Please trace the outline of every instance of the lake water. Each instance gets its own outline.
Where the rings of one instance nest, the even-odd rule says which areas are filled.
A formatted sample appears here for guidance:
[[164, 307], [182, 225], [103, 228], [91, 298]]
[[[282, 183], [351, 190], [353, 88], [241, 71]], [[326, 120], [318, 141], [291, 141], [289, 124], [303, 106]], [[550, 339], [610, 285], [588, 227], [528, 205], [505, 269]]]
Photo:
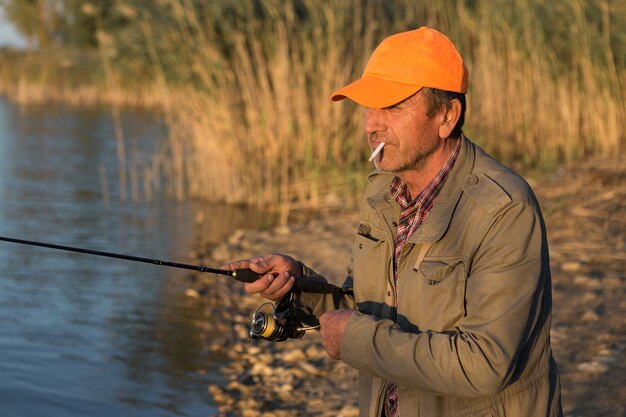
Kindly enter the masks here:
[[[224, 358], [214, 357], [207, 347], [216, 336], [207, 330], [202, 308], [185, 297], [181, 283], [188, 272], [164, 267], [9, 243], [0, 241], [0, 417], [145, 416], [209, 416], [217, 414], [206, 388], [211, 383], [221, 383], [217, 363]], [[108, 109], [78, 109], [59, 106], [17, 107], [0, 98], [0, 236], [4, 236], [180, 262], [193, 262], [188, 255], [200, 243], [216, 240], [239, 227], [268, 224], [267, 216], [240, 209], [177, 202], [161, 197], [148, 202], [119, 202], [118, 167], [112, 119]], [[164, 129], [152, 115], [126, 111], [122, 116], [122, 125], [128, 152], [143, 153], [166, 135]], [[200, 216], [205, 219], [201, 228], [193, 221]]]

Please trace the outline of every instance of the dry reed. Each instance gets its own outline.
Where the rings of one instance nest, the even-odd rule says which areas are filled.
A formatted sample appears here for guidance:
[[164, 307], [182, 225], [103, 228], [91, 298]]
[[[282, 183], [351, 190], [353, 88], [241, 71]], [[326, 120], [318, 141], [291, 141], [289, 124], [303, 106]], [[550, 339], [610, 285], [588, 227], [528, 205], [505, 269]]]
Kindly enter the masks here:
[[[626, 42], [615, 43], [626, 13], [624, 2], [569, 0], [498, 0], [419, 2], [408, 0], [382, 1], [251, 1], [199, 3], [192, 0], [158, 0], [152, 13], [126, 5], [125, 13], [138, 29], [134, 38], [125, 32], [116, 38], [117, 58], [111, 58], [112, 71], [140, 68], [134, 76], [121, 77], [113, 92], [93, 82], [53, 89], [48, 81], [32, 82], [17, 87], [13, 96], [83, 102], [97, 96], [115, 103], [134, 100], [159, 106], [169, 127], [169, 137], [146, 164], [130, 163], [133, 178], [141, 178], [145, 197], [161, 189], [177, 197], [290, 208], [355, 205], [369, 166], [360, 110], [352, 103], [330, 104], [328, 93], [359, 76], [373, 48], [387, 35], [427, 24], [447, 34], [463, 54], [471, 73], [465, 133], [489, 151], [516, 168], [544, 167], [593, 155], [620, 156], [626, 145]], [[144, 65], [133, 57], [148, 56], [149, 66]], [[129, 48], [138, 48], [134, 53], [123, 53]], [[8, 89], [0, 83], [0, 94]], [[141, 83], [127, 82], [141, 77]]]
[[[570, 1], [575, 28], [564, 42], [573, 56], [568, 64], [548, 46], [538, 11], [521, 0], [497, 4], [481, 0], [472, 8], [455, 1], [426, 6], [407, 1], [394, 2], [400, 21], [387, 22], [377, 19], [386, 10], [383, 3], [302, 2], [315, 25], [308, 26], [295, 17], [291, 3], [265, 2], [268, 19], [249, 30], [238, 27], [229, 28], [231, 47], [227, 58], [211, 40], [216, 37], [201, 25], [188, 0], [171, 0], [185, 11], [178, 14], [185, 19], [185, 41], [200, 44], [203, 54], [187, 55], [183, 61], [194, 70], [202, 86], [179, 94], [170, 126], [171, 159], [166, 172], [174, 177], [186, 195], [225, 202], [290, 207], [353, 204], [361, 190], [362, 174], [369, 169], [365, 158], [368, 152], [361, 131], [361, 113], [353, 104], [330, 104], [328, 93], [359, 75], [372, 49], [385, 35], [425, 24], [440, 28], [458, 45], [470, 68], [469, 111], [465, 129], [472, 138], [507, 163], [523, 168], [551, 165], [595, 154], [613, 156], [624, 150], [626, 117], [623, 67], [597, 65], [592, 56], [592, 30], [584, 17], [584, 1]], [[503, 15], [499, 6], [512, 8], [510, 15]], [[611, 53], [609, 43], [600, 47]]]
[[[363, 172], [362, 155], [367, 152], [364, 139], [352, 140], [354, 134], [345, 128], [360, 124], [358, 113], [353, 112], [354, 106], [328, 106], [328, 95], [338, 79], [349, 79], [356, 66], [361, 67], [371, 43], [360, 34], [366, 29], [359, 25], [354, 26], [351, 36], [361, 58], [355, 62], [336, 41], [347, 33], [337, 33], [337, 26], [328, 21], [343, 18], [329, 7], [317, 8], [315, 19], [324, 20], [324, 24], [303, 33], [292, 10], [277, 3], [267, 9], [273, 25], [263, 38], [256, 38], [253, 33], [233, 30], [231, 55], [227, 60], [211, 42], [204, 44], [202, 54], [185, 56], [202, 84], [199, 90], [169, 92], [168, 96], [176, 103], [170, 122], [169, 158], [158, 157], [163, 171], [177, 179], [176, 194], [181, 195], [180, 188], [184, 188], [185, 195], [230, 203], [241, 203], [263, 206], [279, 205], [283, 208], [328, 205], [332, 200], [340, 204], [353, 203], [360, 183], [352, 173]], [[185, 27], [201, 33], [204, 29], [195, 25], [199, 18], [189, 17], [193, 9], [187, 9]], [[155, 65], [156, 79], [164, 79], [161, 68]], [[181, 33], [181, 38], [190, 43], [189, 33]], [[188, 2], [180, 1], [181, 8]]]

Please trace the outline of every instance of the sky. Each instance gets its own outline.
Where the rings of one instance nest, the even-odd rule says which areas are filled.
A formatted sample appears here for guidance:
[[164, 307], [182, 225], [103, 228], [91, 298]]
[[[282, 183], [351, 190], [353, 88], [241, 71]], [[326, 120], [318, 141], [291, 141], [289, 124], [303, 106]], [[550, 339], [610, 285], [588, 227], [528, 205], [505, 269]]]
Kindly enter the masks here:
[[0, 48], [8, 46], [14, 47], [25, 48], [26, 46], [26, 41], [19, 34], [11, 24], [5, 20], [4, 15], [2, 8], [0, 8]]

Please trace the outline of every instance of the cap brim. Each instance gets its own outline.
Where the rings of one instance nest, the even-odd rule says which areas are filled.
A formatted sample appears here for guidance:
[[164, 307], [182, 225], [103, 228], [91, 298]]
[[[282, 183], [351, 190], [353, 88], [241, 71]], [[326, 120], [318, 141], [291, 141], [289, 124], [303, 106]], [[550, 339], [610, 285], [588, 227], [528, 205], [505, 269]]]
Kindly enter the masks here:
[[391, 81], [376, 77], [368, 76], [363, 77], [340, 89], [332, 93], [330, 97], [331, 101], [339, 101], [348, 98], [368, 108], [383, 108], [391, 106], [400, 102], [412, 95], [423, 87], [410, 84], [405, 84]]

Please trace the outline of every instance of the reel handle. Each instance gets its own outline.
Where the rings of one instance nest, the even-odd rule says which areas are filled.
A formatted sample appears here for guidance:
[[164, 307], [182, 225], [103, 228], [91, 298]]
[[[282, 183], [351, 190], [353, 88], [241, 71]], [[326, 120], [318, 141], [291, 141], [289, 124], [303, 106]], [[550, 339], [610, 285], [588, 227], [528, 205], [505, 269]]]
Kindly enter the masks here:
[[[329, 283], [311, 280], [301, 279], [297, 279], [294, 286], [295, 289], [305, 292], [329, 294], [337, 293], [348, 294], [352, 294], [352, 290], [346, 290]], [[236, 269], [231, 272], [231, 276], [235, 279], [241, 282], [250, 283], [257, 280], [262, 276], [247, 268], [242, 268], [240, 269]]]

